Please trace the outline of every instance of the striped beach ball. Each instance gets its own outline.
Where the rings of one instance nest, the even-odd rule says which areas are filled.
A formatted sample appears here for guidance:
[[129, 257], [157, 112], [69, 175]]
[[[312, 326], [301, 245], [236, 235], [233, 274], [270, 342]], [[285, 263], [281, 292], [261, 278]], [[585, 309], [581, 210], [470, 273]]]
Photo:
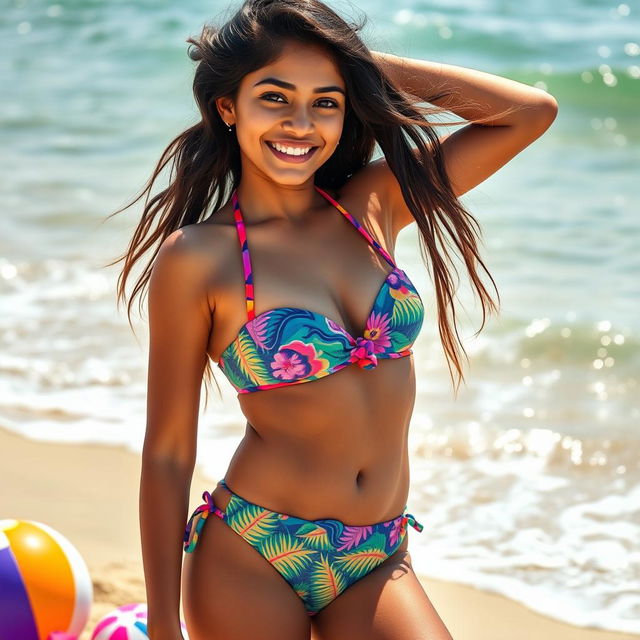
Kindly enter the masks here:
[[[147, 605], [144, 603], [133, 603], [118, 607], [104, 616], [97, 624], [91, 636], [91, 640], [145, 640], [148, 638], [147, 629]], [[186, 629], [185, 624], [181, 622], [182, 633], [184, 640], [189, 640]]]
[[63, 535], [43, 523], [28, 520], [0, 519], [0, 637], [24, 640], [46, 640], [52, 632], [65, 632], [79, 637], [88, 620], [93, 594], [93, 588], [87, 566], [77, 550]]

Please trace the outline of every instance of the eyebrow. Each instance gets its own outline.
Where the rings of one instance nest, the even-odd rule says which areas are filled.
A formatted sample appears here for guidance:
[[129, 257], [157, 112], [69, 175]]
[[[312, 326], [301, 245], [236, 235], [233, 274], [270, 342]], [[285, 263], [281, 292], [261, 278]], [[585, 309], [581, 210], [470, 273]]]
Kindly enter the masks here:
[[[274, 77], [267, 77], [254, 84], [254, 87], [264, 84], [272, 84], [288, 90], [295, 90], [296, 86], [293, 84]], [[339, 86], [331, 85], [333, 86], [318, 87], [313, 89], [313, 93], [317, 93], [338, 92], [345, 96], [345, 91]]]

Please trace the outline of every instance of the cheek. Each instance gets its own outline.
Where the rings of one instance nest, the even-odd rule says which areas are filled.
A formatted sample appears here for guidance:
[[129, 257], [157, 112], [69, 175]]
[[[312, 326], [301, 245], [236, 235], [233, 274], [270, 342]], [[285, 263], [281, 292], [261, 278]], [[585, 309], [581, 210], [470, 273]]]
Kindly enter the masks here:
[[242, 128], [252, 134], [254, 138], [262, 135], [272, 129], [277, 121], [277, 117], [275, 113], [268, 110], [254, 107], [247, 109], [243, 112], [242, 124]]
[[341, 114], [334, 114], [322, 117], [322, 116], [317, 117], [315, 121], [315, 130], [318, 138], [323, 140], [326, 144], [331, 146], [337, 144], [341, 137], [343, 132], [344, 118]]
[[342, 136], [345, 119], [344, 121], [344, 114], [336, 114], [334, 117], [327, 121], [326, 125], [326, 129], [328, 136], [329, 134], [337, 140]]

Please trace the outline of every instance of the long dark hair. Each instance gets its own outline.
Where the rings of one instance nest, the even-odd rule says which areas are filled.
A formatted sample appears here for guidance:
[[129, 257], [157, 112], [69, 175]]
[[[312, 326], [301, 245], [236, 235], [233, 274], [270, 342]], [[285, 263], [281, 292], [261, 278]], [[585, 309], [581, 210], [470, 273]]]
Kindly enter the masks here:
[[[133, 265], [150, 249], [152, 253], [126, 304], [129, 323], [134, 297], [145, 292], [155, 258], [164, 239], [183, 226], [199, 222], [223, 205], [240, 182], [241, 174], [240, 152], [236, 136], [229, 136], [216, 108], [215, 99], [226, 96], [235, 100], [242, 77], [278, 59], [286, 39], [322, 45], [335, 61], [347, 87], [347, 105], [342, 135], [336, 151], [315, 174], [314, 183], [323, 188], [339, 189], [356, 172], [371, 160], [377, 142], [400, 185], [405, 200], [419, 227], [421, 254], [436, 289], [439, 333], [456, 393], [463, 376], [460, 354], [468, 358], [457, 330], [453, 297], [459, 283], [450, 248], [463, 260], [482, 307], [482, 323], [476, 335], [483, 329], [487, 313], [499, 310], [478, 275], [477, 264], [488, 274], [500, 300], [496, 285], [479, 254], [477, 241], [482, 235], [476, 219], [459, 203], [446, 174], [441, 146], [433, 124], [424, 117], [447, 109], [420, 105], [418, 99], [395, 85], [383, 71], [358, 35], [367, 20], [349, 24], [320, 0], [245, 0], [236, 13], [221, 27], [206, 23], [198, 37], [188, 38], [190, 58], [197, 62], [192, 88], [202, 119], [178, 135], [165, 149], [144, 189], [134, 200], [108, 217], [125, 210], [146, 195], [144, 210], [125, 254], [110, 264], [125, 261], [117, 283], [117, 304], [128, 299], [124, 288]], [[151, 198], [151, 190], [159, 174], [171, 162], [169, 185]], [[425, 103], [453, 95], [436, 87]], [[214, 376], [208, 359], [204, 376], [207, 382]], [[410, 141], [418, 148], [419, 158], [414, 155]]]

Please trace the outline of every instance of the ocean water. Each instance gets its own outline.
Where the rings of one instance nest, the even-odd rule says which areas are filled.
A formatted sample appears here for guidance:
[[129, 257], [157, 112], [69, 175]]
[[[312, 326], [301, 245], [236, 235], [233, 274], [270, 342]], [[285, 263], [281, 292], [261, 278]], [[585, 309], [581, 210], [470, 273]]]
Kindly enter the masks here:
[[[466, 583], [517, 599], [533, 609], [571, 623], [640, 634], [639, 306], [640, 6], [600, 0], [523, 3], [504, 0], [411, 1], [398, 5], [371, 0], [362, 3], [330, 2], [344, 16], [370, 16], [363, 35], [370, 48], [481, 69], [549, 90], [560, 103], [559, 115], [549, 131], [462, 200], [483, 227], [483, 256], [500, 289], [501, 316], [491, 317], [479, 337], [480, 313], [463, 279], [460, 292], [460, 328], [469, 356], [465, 384], [455, 399], [437, 334], [433, 288], [419, 257], [416, 226], [403, 230], [396, 254], [420, 289], [428, 310], [423, 332], [414, 349], [419, 390], [412, 424], [410, 509], [425, 526], [424, 533], [412, 535], [411, 550], [418, 573]], [[22, 0], [4, 3], [0, 17], [0, 337], [0, 425], [35, 439], [116, 443], [141, 451], [145, 425], [146, 326], [137, 320], [135, 337], [115, 305], [116, 267], [102, 267], [125, 249], [140, 212], [139, 206], [106, 222], [105, 217], [138, 193], [167, 143], [196, 119], [185, 39], [209, 20], [236, 6], [202, 0], [138, 2], [73, 0], [57, 3]], [[198, 462], [213, 481], [221, 477], [245, 429], [231, 386], [218, 374], [223, 393], [201, 416]]]

